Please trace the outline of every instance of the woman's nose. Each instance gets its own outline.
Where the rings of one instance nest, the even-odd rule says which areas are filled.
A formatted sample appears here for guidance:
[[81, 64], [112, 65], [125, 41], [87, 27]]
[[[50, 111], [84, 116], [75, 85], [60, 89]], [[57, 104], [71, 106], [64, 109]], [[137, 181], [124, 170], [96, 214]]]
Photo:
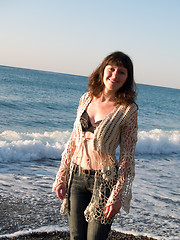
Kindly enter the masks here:
[[117, 70], [114, 70], [112, 75], [115, 79], [117, 76]]

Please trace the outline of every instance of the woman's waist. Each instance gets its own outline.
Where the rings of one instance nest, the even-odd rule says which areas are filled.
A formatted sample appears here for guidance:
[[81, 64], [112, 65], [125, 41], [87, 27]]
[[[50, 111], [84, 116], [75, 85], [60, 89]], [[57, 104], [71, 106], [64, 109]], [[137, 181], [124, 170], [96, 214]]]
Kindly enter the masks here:
[[89, 153], [85, 152], [82, 154], [81, 155], [80, 151], [78, 151], [74, 153], [72, 160], [73, 163], [78, 165], [84, 169], [87, 170], [102, 170], [106, 167], [109, 166], [114, 167], [112, 166], [117, 166], [116, 158], [115, 158], [111, 155], [103, 153], [99, 153], [95, 151], [93, 152], [95, 153]]
[[81, 167], [86, 170], [99, 170], [103, 169], [100, 158], [98, 162], [95, 159], [95, 158], [85, 155], [83, 156], [75, 155], [73, 158], [72, 162], [77, 165]]
[[95, 175], [96, 173], [100, 173], [103, 171], [99, 169], [100, 170], [90, 169], [85, 169], [76, 163], [74, 163], [73, 166], [73, 172], [76, 173], [88, 175]]
[[101, 158], [102, 159], [108, 159], [106, 158], [111, 157], [116, 163], [116, 159], [115, 152], [116, 151], [110, 152], [109, 151], [104, 149], [104, 151], [99, 150], [95, 149], [92, 141], [89, 141], [88, 145], [87, 143], [82, 144], [82, 143], [77, 145], [75, 150], [74, 155], [82, 156], [87, 155], [88, 155], [88, 157], [97, 159]]
[[101, 182], [103, 179], [109, 181], [110, 179], [116, 180], [117, 176], [118, 169], [117, 166], [108, 166], [104, 167], [104, 169], [99, 170], [89, 169], [85, 169], [83, 168], [79, 165], [75, 163], [74, 162], [71, 166], [71, 171], [75, 174], [87, 176], [99, 176], [101, 179], [102, 177]]

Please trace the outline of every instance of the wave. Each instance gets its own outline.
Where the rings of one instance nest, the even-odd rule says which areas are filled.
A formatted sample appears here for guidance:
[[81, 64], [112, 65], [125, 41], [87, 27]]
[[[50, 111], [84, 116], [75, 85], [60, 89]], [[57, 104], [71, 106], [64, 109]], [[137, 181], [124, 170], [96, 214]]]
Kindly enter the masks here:
[[136, 153], [145, 154], [169, 154], [176, 153], [174, 154], [180, 153], [180, 131], [164, 131], [160, 129], [154, 129], [150, 131], [140, 131], [138, 134], [138, 140], [136, 148]]
[[59, 131], [52, 132], [36, 133], [18, 133], [14, 131], [8, 131], [5, 131], [0, 134], [0, 161], [16, 161], [18, 160], [25, 161], [41, 159], [45, 158], [58, 159], [60, 158], [60, 156], [64, 149], [67, 141], [70, 136], [70, 132], [68, 131], [59, 132]]
[[[15, 161], [19, 160], [26, 161], [46, 158], [59, 159], [62, 152], [63, 152], [66, 143], [71, 134], [70, 131], [63, 131], [61, 132], [57, 131], [53, 132], [35, 133], [20, 133], [13, 131], [6, 130], [0, 134], [0, 161]], [[165, 154], [180, 153], [180, 131], [164, 131], [159, 129], [155, 129], [150, 131], [140, 131], [138, 134], [138, 140], [136, 148], [136, 154]]]

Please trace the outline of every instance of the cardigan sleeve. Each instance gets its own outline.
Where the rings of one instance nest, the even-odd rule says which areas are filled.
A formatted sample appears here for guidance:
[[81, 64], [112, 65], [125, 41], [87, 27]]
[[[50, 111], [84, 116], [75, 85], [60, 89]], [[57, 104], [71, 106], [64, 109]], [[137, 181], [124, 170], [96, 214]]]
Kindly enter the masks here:
[[58, 171], [56, 177], [55, 182], [53, 184], [53, 191], [57, 189], [56, 188], [63, 182], [66, 186], [67, 183], [69, 174], [68, 174], [70, 166], [71, 159], [74, 153], [75, 149], [75, 131], [73, 131], [69, 140], [66, 145], [66, 147], [62, 154], [61, 163]]
[[[63, 182], [66, 186], [68, 181], [69, 176], [69, 172], [71, 160], [75, 151], [76, 147], [77, 130], [76, 126], [76, 122], [75, 121], [73, 131], [70, 138], [67, 143], [65, 149], [62, 154], [61, 163], [58, 171], [56, 177], [55, 181], [53, 184], [53, 191], [56, 190], [57, 186], [58, 186]], [[84, 95], [83, 95], [80, 100], [79, 106], [77, 112], [77, 114], [80, 108], [83, 101]]]
[[134, 108], [130, 110], [121, 129], [120, 142], [120, 155], [118, 171], [118, 176], [116, 185], [115, 185], [111, 194], [108, 200], [108, 201], [107, 205], [111, 205], [116, 202], [120, 200], [121, 202], [121, 206], [128, 214], [130, 206], [130, 201], [132, 197], [132, 193], [131, 190], [132, 184], [135, 174], [135, 163], [134, 159], [136, 142], [137, 142], [137, 128], [138, 130], [137, 121], [137, 107], [138, 106], [134, 105]]

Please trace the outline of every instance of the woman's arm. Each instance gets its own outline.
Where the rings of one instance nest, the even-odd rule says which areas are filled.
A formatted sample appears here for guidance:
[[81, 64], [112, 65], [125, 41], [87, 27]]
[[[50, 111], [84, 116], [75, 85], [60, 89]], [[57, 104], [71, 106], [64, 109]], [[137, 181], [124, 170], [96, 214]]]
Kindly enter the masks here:
[[[66, 145], [66, 147], [62, 154], [61, 162], [60, 167], [56, 176], [56, 179], [53, 185], [53, 191], [56, 191], [57, 194], [60, 199], [63, 198], [63, 197], [67, 183], [69, 176], [69, 170], [72, 157], [75, 151], [76, 145], [75, 143], [77, 135], [77, 130], [76, 123], [74, 123], [74, 126], [73, 131], [69, 140]], [[78, 113], [84, 100], [84, 98], [85, 94], [81, 97], [77, 113]]]
[[[136, 106], [136, 110], [132, 112], [130, 116], [128, 117], [127, 117], [126, 121], [121, 130], [120, 145], [120, 158], [118, 172], [118, 180], [108, 200], [105, 211], [105, 214], [107, 214], [107, 218], [113, 216], [117, 213], [118, 213], [121, 207], [121, 205], [127, 205], [127, 207], [131, 199], [131, 188], [132, 182], [134, 178], [135, 173], [134, 169], [135, 165], [134, 160], [136, 141], [137, 143], [137, 108]], [[128, 201], [127, 203], [123, 201]]]
[[64, 186], [66, 186], [68, 179], [68, 175], [71, 159], [74, 153], [75, 149], [75, 132], [74, 130], [67, 144], [66, 143], [66, 147], [62, 154], [61, 163], [58, 171], [56, 177], [56, 179], [53, 185], [53, 191], [55, 190], [56, 192], [57, 187], [61, 185], [61, 189], [62, 187], [62, 182]]

